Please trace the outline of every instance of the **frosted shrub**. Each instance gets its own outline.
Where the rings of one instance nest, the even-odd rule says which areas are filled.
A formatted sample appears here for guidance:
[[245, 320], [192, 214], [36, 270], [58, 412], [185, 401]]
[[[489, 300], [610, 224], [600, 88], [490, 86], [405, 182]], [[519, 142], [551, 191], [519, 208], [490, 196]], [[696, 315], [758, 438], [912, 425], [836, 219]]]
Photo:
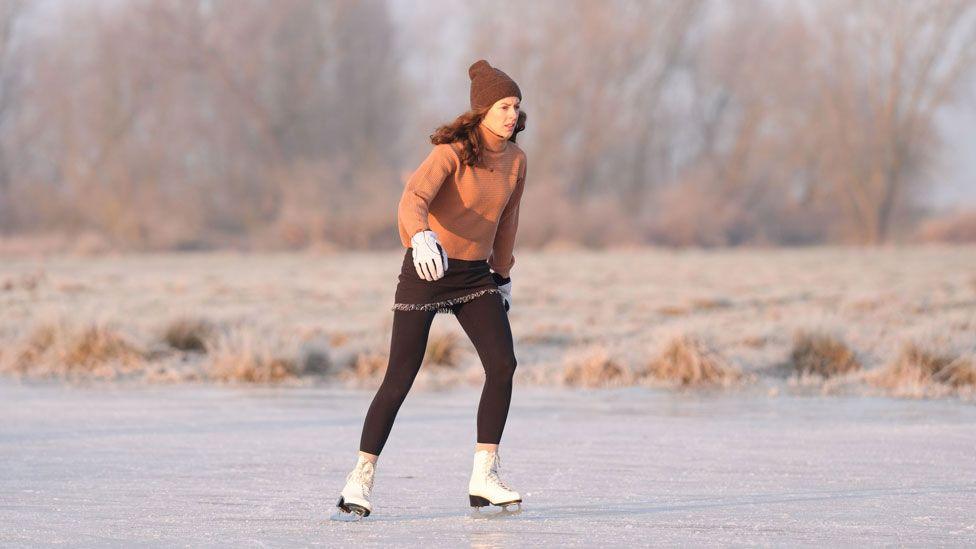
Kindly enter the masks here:
[[729, 385], [741, 379], [742, 375], [740, 370], [730, 363], [696, 336], [680, 335], [672, 338], [665, 346], [662, 352], [648, 363], [645, 376], [651, 379], [679, 386]]
[[853, 350], [840, 338], [826, 334], [801, 331], [795, 335], [790, 358], [790, 365], [792, 370], [799, 375], [818, 375], [826, 378], [856, 371], [861, 369], [861, 364]]

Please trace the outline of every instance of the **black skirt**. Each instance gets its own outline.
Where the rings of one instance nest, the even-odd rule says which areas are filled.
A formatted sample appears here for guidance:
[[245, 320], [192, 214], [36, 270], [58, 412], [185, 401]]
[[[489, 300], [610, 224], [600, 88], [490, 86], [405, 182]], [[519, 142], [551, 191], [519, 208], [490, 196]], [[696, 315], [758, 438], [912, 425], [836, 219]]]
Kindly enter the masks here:
[[456, 259], [448, 257], [448, 267], [443, 277], [431, 282], [420, 278], [413, 263], [412, 248], [407, 248], [403, 260], [395, 295], [395, 303], [391, 310], [423, 310], [454, 314], [456, 305], [469, 301], [486, 294], [501, 294], [491, 274], [487, 259], [475, 260]]

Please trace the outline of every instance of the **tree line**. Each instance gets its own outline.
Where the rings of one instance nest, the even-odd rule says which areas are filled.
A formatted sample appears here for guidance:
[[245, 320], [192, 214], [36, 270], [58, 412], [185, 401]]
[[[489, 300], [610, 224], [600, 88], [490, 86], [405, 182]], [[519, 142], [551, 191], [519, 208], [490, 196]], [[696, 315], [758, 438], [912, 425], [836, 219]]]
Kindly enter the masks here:
[[[185, 249], [227, 246], [290, 248], [321, 244], [343, 248], [397, 247], [395, 207], [405, 179], [427, 151], [429, 133], [467, 107], [467, 64], [483, 56], [516, 78], [523, 91], [528, 129], [518, 137], [531, 162], [520, 227], [520, 243], [531, 246], [566, 241], [595, 246], [624, 243], [704, 245], [848, 243], [877, 244], [908, 238], [926, 215], [926, 197], [939, 182], [943, 143], [936, 117], [950, 110], [971, 108], [976, 57], [976, 4], [963, 0], [826, 0], [818, 2], [644, 0], [392, 4], [381, 0], [148, 0], [66, 3], [8, 0], [0, 3], [0, 235], [97, 235], [115, 248]], [[433, 101], [446, 89], [455, 99]]]

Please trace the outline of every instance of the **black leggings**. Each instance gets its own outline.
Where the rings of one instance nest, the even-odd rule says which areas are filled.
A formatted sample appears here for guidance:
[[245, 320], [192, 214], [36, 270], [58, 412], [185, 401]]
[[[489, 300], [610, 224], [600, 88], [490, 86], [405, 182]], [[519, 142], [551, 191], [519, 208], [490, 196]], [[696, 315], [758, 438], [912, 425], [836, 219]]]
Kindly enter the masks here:
[[[477, 415], [477, 442], [495, 444], [500, 442], [510, 405], [514, 372], [517, 364], [514, 352], [511, 328], [500, 294], [490, 293], [467, 302], [454, 305], [453, 310], [459, 322], [477, 350], [486, 374]], [[425, 354], [429, 333], [436, 311], [413, 310], [409, 311], [395, 310], [394, 314], [389, 361], [385, 376], [367, 412], [361, 437], [360, 450], [375, 455], [380, 454], [390, 433], [396, 416], [419, 371]]]

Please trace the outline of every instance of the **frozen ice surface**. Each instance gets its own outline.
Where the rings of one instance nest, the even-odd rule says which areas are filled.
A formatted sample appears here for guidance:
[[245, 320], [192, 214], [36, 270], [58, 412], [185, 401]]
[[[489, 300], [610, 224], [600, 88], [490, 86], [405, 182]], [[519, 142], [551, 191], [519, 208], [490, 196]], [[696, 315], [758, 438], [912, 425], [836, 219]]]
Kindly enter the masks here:
[[414, 391], [408, 396], [377, 469], [373, 515], [357, 523], [329, 521], [346, 473], [351, 469], [370, 393], [328, 388], [235, 388], [204, 386], [117, 387], [109, 385], [86, 388], [2, 382], [0, 388], [0, 543], [5, 546], [67, 545], [376, 546], [457, 546], [860, 545], [973, 546], [976, 539], [976, 405], [952, 400], [920, 401], [869, 398], [671, 394], [642, 388], [593, 391], [516, 387], [501, 450], [503, 477], [526, 498], [522, 513], [493, 519], [474, 519], [465, 494], [471, 465], [478, 391], [470, 388], [442, 392]]

